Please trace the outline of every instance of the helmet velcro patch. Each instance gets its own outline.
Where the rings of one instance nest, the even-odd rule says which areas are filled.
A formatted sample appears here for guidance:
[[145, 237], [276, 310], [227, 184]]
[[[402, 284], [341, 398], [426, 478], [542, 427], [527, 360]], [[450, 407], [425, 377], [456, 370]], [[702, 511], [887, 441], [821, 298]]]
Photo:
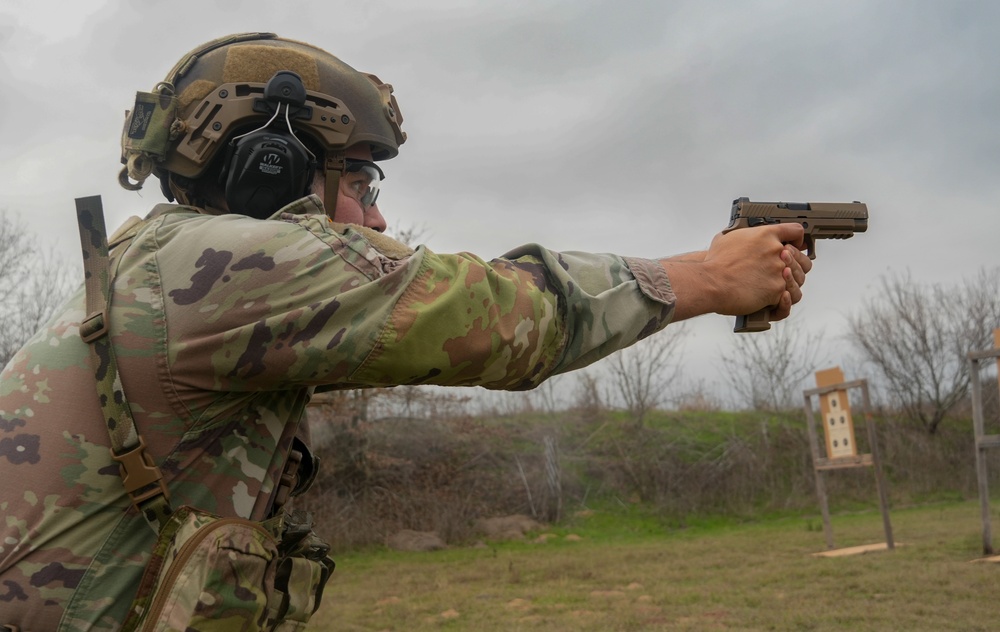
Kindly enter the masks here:
[[300, 51], [275, 46], [253, 45], [237, 45], [228, 49], [223, 71], [223, 83], [247, 82], [252, 83], [266, 83], [279, 70], [289, 70], [298, 74], [307, 90], [320, 91], [320, 83], [318, 67], [315, 59]]
[[182, 112], [186, 111], [187, 107], [193, 103], [199, 102], [209, 94], [217, 87], [215, 83], [207, 80], [199, 79], [188, 85], [178, 97], [178, 103], [179, 107]]

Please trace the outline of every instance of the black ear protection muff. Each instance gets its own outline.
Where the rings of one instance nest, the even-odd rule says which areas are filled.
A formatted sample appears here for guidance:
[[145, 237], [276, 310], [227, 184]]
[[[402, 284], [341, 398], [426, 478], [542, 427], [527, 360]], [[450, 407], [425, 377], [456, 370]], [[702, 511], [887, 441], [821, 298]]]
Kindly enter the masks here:
[[[225, 196], [230, 211], [264, 220], [280, 208], [306, 195], [316, 166], [316, 158], [294, 133], [291, 127], [290, 119], [303, 113], [308, 117], [309, 108], [305, 105], [306, 92], [299, 76], [291, 71], [278, 71], [265, 86], [264, 97], [255, 103], [255, 110], [273, 114], [270, 120], [259, 128], [231, 139], [219, 179], [225, 183]], [[283, 111], [284, 126], [270, 127]]]
[[267, 218], [280, 208], [305, 195], [312, 176], [315, 164], [297, 139], [279, 131], [265, 130], [252, 131], [238, 139], [230, 148], [230, 155], [224, 172], [226, 176], [225, 195], [230, 211], [261, 219]]

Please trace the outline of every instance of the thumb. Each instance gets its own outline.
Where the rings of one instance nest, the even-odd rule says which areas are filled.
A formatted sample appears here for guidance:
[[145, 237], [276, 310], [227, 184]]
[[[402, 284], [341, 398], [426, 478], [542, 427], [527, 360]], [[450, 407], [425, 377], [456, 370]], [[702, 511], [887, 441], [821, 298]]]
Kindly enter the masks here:
[[791, 244], [797, 248], [802, 249], [804, 245], [804, 238], [805, 232], [803, 226], [797, 223], [783, 223], [772, 226], [773, 231], [778, 239], [783, 243]]

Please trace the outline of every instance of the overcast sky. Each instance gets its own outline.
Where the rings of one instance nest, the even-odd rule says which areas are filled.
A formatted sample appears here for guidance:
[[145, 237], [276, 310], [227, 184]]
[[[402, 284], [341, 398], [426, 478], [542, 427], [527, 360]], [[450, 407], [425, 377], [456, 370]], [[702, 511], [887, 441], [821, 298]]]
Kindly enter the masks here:
[[[727, 223], [732, 199], [742, 196], [764, 201], [865, 201], [872, 216], [868, 232], [845, 242], [824, 241], [793, 325], [826, 334], [830, 364], [846, 364], [839, 339], [849, 315], [877, 290], [880, 275], [908, 272], [919, 281], [954, 284], [1000, 262], [1000, 63], [996, 35], [1000, 22], [1000, 1], [786, 1], [467, 0], [322, 2], [213, 0], [154, 2], [114, 0], [0, 0], [0, 212], [15, 214], [75, 263], [79, 256], [72, 198], [101, 193], [110, 228], [162, 201], [154, 179], [138, 195], [118, 188], [120, 126], [137, 90], [151, 90], [183, 53], [211, 38], [239, 31], [269, 31], [318, 45], [394, 85], [409, 138], [398, 157], [383, 166], [387, 176], [379, 201], [390, 227], [423, 228], [424, 242], [437, 252], [470, 251], [489, 259], [527, 241], [559, 250], [586, 250], [652, 257], [702, 248]], [[687, 346], [689, 377], [715, 383], [721, 373], [717, 357], [731, 348], [731, 319], [711, 315], [700, 319]]]

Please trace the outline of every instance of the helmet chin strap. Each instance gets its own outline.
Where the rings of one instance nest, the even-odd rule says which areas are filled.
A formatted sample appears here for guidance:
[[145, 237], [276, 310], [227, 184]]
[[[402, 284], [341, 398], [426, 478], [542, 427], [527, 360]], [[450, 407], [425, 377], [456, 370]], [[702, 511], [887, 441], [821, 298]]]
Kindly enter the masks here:
[[324, 168], [325, 185], [324, 196], [324, 205], [327, 214], [331, 219], [335, 218], [336, 205], [339, 192], [339, 182], [345, 166], [346, 151], [327, 151]]

